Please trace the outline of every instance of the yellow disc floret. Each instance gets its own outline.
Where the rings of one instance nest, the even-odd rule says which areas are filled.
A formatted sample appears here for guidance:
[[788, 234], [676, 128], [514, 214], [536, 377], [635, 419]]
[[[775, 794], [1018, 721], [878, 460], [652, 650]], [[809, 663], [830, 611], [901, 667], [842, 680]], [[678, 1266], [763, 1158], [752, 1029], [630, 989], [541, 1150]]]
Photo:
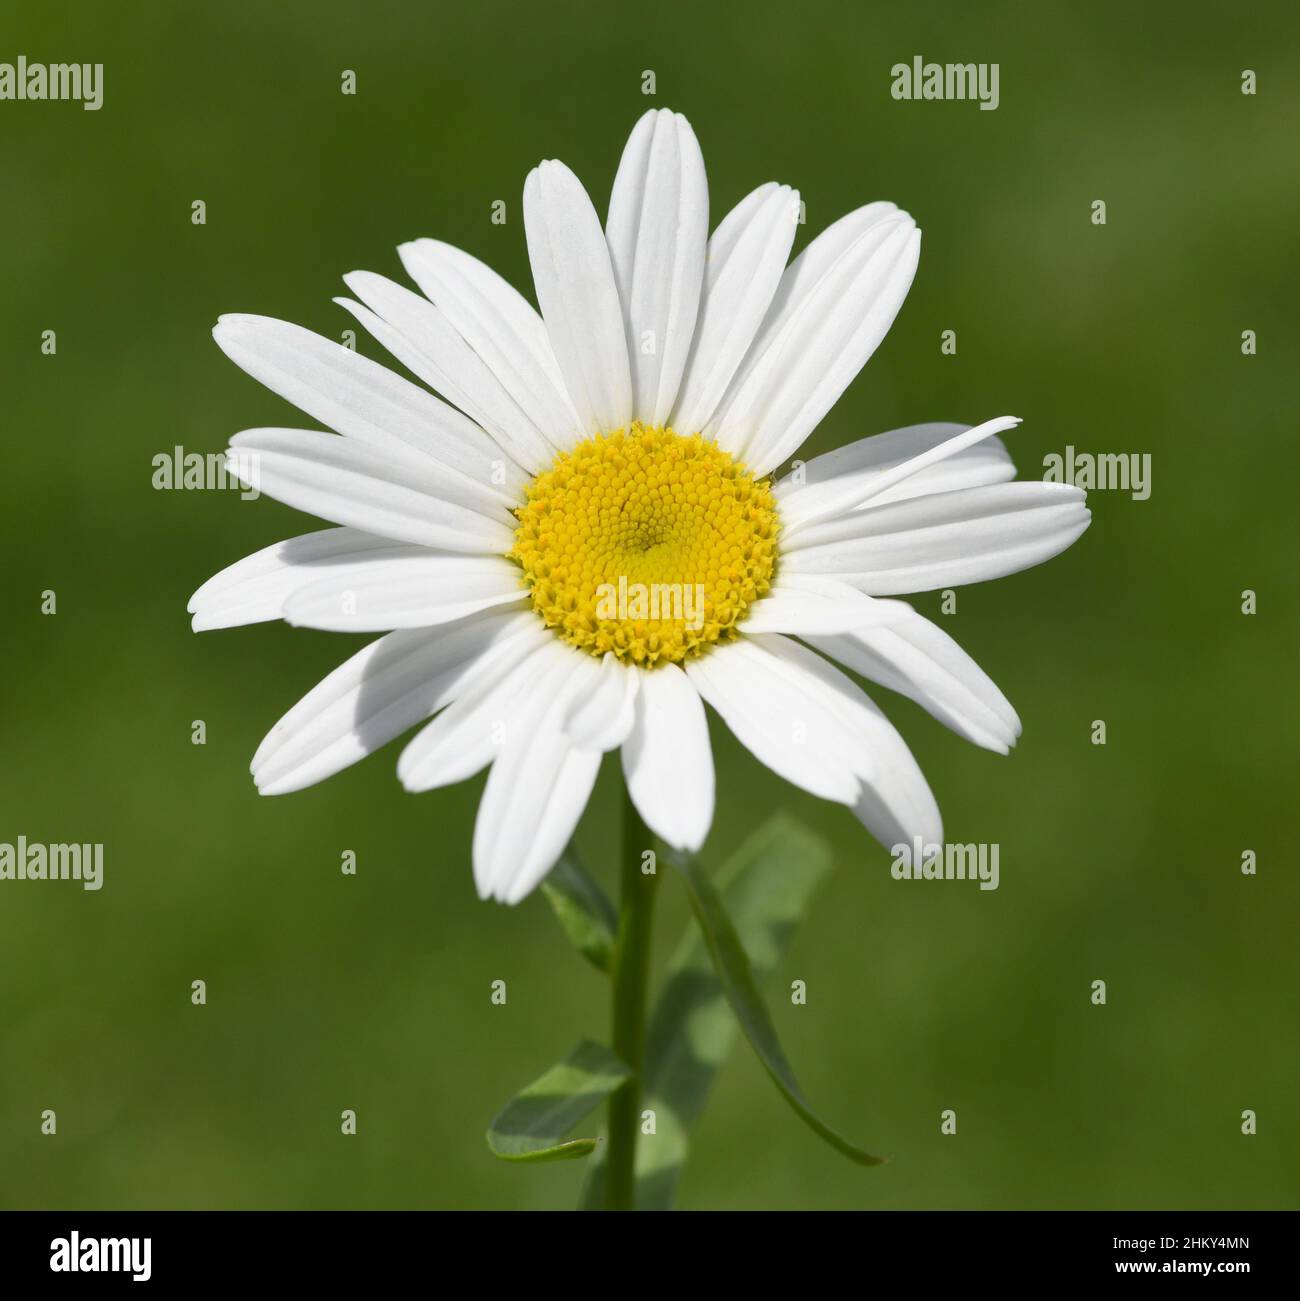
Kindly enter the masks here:
[[712, 441], [634, 422], [630, 429], [598, 434], [578, 444], [528, 484], [526, 503], [515, 511], [519, 521], [511, 557], [522, 566], [535, 611], [566, 641], [599, 657], [612, 650], [619, 659], [648, 668], [697, 656], [714, 643], [733, 638], [749, 604], [768, 593], [774, 570], [779, 519], [768, 479], [758, 479]]

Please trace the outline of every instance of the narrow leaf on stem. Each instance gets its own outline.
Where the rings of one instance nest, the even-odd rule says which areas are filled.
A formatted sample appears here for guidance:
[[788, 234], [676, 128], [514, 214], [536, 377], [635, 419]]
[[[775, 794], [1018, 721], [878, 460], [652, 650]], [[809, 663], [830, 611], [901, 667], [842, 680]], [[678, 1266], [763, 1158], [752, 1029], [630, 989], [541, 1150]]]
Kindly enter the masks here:
[[826, 1142], [859, 1165], [879, 1165], [883, 1160], [864, 1151], [821, 1121], [811, 1109], [786, 1058], [756, 982], [744, 949], [720, 897], [708, 876], [692, 857], [674, 855], [672, 859], [685, 879], [695, 915], [704, 934], [719, 979], [744, 1034], [777, 1087], [803, 1121]]
[[583, 866], [571, 845], [564, 853], [542, 885], [543, 892], [561, 925], [580, 953], [598, 970], [609, 974], [612, 964], [617, 916], [613, 905], [599, 884]]
[[597, 1145], [596, 1138], [580, 1138], [564, 1141], [564, 1136], [630, 1077], [629, 1067], [609, 1048], [584, 1040], [565, 1058], [510, 1100], [488, 1128], [487, 1143], [494, 1154], [505, 1161], [538, 1162], [580, 1158], [589, 1155]]

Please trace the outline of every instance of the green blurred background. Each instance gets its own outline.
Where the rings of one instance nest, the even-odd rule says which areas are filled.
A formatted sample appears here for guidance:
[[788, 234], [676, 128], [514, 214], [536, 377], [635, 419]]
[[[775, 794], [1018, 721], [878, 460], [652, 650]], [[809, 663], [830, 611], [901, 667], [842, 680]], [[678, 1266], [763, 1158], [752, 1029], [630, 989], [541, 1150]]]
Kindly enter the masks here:
[[[962, 592], [945, 625], [1003, 686], [1026, 723], [1020, 747], [1007, 759], [968, 746], [908, 702], [875, 692], [914, 747], [943, 806], [949, 839], [1001, 843], [1001, 889], [899, 882], [849, 813], [784, 786], [716, 727], [720, 798], [706, 861], [720, 863], [764, 810], [785, 807], [832, 839], [838, 861], [773, 983], [772, 1012], [807, 1092], [831, 1122], [894, 1161], [862, 1171], [817, 1142], [787, 1109], [742, 1043], [721, 1075], [681, 1190], [685, 1207], [1271, 1207], [1300, 1205], [1296, 1102], [1300, 892], [1284, 815], [1294, 787], [1294, 485], [1300, 48], [1294, 6], [930, 4], [399, 5], [387, 3], [52, 5], [10, 0], [0, 58], [105, 63], [105, 107], [0, 102], [4, 600], [0, 840], [106, 842], [106, 888], [0, 882], [0, 1204], [10, 1207], [565, 1207], [576, 1201], [579, 1165], [518, 1168], [491, 1159], [482, 1132], [501, 1101], [606, 1020], [603, 981], [570, 950], [539, 895], [513, 910], [476, 901], [468, 862], [480, 781], [414, 798], [394, 780], [395, 746], [307, 793], [262, 800], [246, 773], [253, 749], [282, 711], [365, 640], [270, 625], [193, 636], [183, 607], [200, 582], [239, 556], [318, 524], [268, 500], [151, 488], [151, 457], [174, 446], [215, 452], [237, 429], [302, 420], [225, 359], [208, 336], [221, 311], [266, 312], [336, 336], [352, 322], [329, 301], [355, 267], [401, 276], [394, 246], [425, 234], [466, 247], [530, 292], [518, 197], [528, 167], [556, 155], [579, 171], [602, 213], [625, 135], [648, 105], [686, 111], [706, 152], [715, 221], [755, 184], [775, 178], [802, 188], [810, 234], [865, 200], [893, 198], [926, 230], [920, 273], [893, 332], [814, 437], [813, 452], [916, 420], [1024, 417], [1009, 445], [1026, 477], [1054, 450], [1150, 453], [1152, 498], [1093, 492], [1093, 529], [1050, 566]], [[889, 67], [913, 57], [1001, 64], [1001, 107], [891, 100]], [[611, 888], [618, 770], [608, 759], [578, 840]], [[665, 956], [689, 919], [678, 882], [665, 883], [658, 936]], [[339, 1136], [342, 1108], [357, 1109], [359, 1136]], [[58, 1136], [40, 1135], [42, 1109], [58, 1111]], [[494, 979], [509, 981], [508, 1006], [489, 1004]], [[958, 1111], [958, 1135], [940, 1136], [943, 1108]], [[208, 1007], [190, 1005], [194, 978], [208, 981]], [[1108, 1006], [1090, 1005], [1092, 980], [1108, 981]], [[941, 330], [957, 330], [958, 355], [940, 355]], [[1241, 330], [1258, 331], [1258, 356], [1241, 355]], [[1259, 592], [1259, 614], [1239, 612], [1244, 588]], [[805, 979], [806, 1008], [779, 992]]]

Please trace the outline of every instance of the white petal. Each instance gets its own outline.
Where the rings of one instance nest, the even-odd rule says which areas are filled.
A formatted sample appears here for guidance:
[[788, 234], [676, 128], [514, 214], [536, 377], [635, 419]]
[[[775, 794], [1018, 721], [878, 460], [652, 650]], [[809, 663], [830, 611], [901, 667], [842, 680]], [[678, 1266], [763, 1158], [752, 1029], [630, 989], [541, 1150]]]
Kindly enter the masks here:
[[1084, 532], [1090, 521], [1084, 493], [1071, 485], [1036, 482], [1015, 482], [938, 494], [876, 506], [809, 527], [782, 556], [783, 572], [818, 574], [837, 578], [876, 596], [931, 590], [998, 578], [1038, 564], [1063, 551]]
[[589, 688], [579, 695], [564, 722], [565, 731], [573, 745], [602, 752], [617, 748], [625, 740], [633, 724], [635, 701], [642, 674], [633, 666], [621, 663], [611, 651], [598, 663], [588, 655], [596, 669]]
[[769, 473], [796, 451], [849, 384], [884, 337], [909, 289], [919, 257], [920, 235], [908, 214], [872, 205], [854, 220], [844, 218], [805, 250], [787, 270], [768, 316], [745, 362], [710, 423], [721, 445], [744, 460], [756, 475]]
[[770, 633], [786, 633], [796, 635], [841, 633], [868, 626], [895, 617], [888, 606], [838, 580], [815, 575], [783, 574], [776, 580], [767, 596], [752, 603], [745, 613], [742, 627], [745, 634]]
[[[803, 527], [865, 506], [1012, 479], [1015, 469], [996, 435], [1019, 424], [1018, 418], [1004, 417], [972, 427], [953, 425], [916, 426], [866, 440], [815, 459], [802, 469], [803, 486], [780, 491], [788, 479], [777, 485], [785, 544], [795, 537]], [[981, 457], [981, 447], [993, 444], [993, 454]]]
[[674, 848], [691, 852], [700, 850], [712, 823], [715, 798], [715, 774], [704, 706], [688, 676], [676, 664], [666, 664], [643, 674], [633, 727], [622, 747], [622, 765], [631, 799], [648, 828]]
[[284, 606], [284, 617], [290, 624], [340, 632], [363, 632], [437, 626], [486, 609], [526, 601], [520, 568], [500, 556], [442, 555], [414, 549], [409, 553], [355, 565], [304, 586], [289, 597]]
[[603, 758], [599, 751], [568, 748], [560, 761], [549, 796], [534, 831], [532, 842], [521, 865], [501, 887], [497, 896], [501, 902], [512, 905], [522, 901], [548, 874], [570, 840], [590, 797]]
[[758, 640], [791, 670], [797, 672], [800, 689], [808, 699], [827, 709], [850, 731], [856, 744], [870, 756], [870, 770], [857, 769], [862, 783], [853, 804], [855, 815], [887, 849], [901, 843], [910, 843], [919, 834], [927, 844], [942, 842], [942, 821], [938, 806], [921, 771], [904, 740], [878, 707], [842, 672], [808, 648], [781, 637], [766, 637]]
[[694, 341], [670, 424], [683, 435], [705, 429], [761, 326], [782, 276], [797, 229], [799, 194], [788, 186], [768, 183], [751, 192], [723, 219], [708, 243], [699, 316]]
[[585, 654], [552, 638], [543, 648], [544, 658], [535, 657], [538, 670], [527, 687], [517, 694], [512, 719], [488, 777], [476, 819], [473, 843], [474, 875], [480, 896], [514, 902], [539, 882], [563, 850], [584, 807], [601, 760], [599, 752], [575, 748], [563, 731], [562, 721], [571, 704], [574, 687], [590, 681], [583, 673]]
[[628, 353], [621, 308], [608, 249], [597, 215], [581, 183], [565, 165], [551, 159], [529, 173], [524, 190], [524, 214], [528, 251], [543, 319], [569, 395], [587, 433], [625, 428], [631, 418], [631, 383]]
[[250, 770], [261, 794], [280, 794], [308, 787], [355, 763], [455, 698], [472, 678], [477, 659], [498, 640], [534, 629], [538, 620], [531, 612], [509, 613], [490, 611], [438, 629], [394, 632], [368, 645], [328, 676], [277, 722], [255, 753]]
[[1021, 723], [1013, 707], [991, 679], [947, 633], [899, 601], [879, 602], [907, 613], [896, 621], [842, 635], [807, 638], [814, 647], [856, 672], [915, 701], [942, 722], [977, 745], [1006, 754], [1021, 733]]
[[545, 647], [554, 637], [538, 619], [534, 628], [493, 645], [475, 664], [473, 676], [455, 700], [415, 736], [402, 752], [397, 771], [400, 780], [409, 791], [425, 791], [467, 779], [493, 760], [513, 724], [517, 697], [537, 678]]
[[866, 232], [885, 222], [909, 217], [890, 201], [876, 201], [849, 212], [824, 229], [801, 253], [783, 276], [759, 338], [760, 344], [765, 345], [779, 328], [780, 318], [788, 316], [794, 304], [809, 292], [816, 284]]
[[[858, 799], [862, 778], [872, 770], [872, 757], [855, 725], [862, 708], [854, 709], [849, 692], [839, 703], [829, 704], [797, 655], [817, 657], [783, 637], [770, 635], [759, 637], [743, 637], [686, 663], [687, 675], [705, 701], [715, 709], [740, 741], [764, 764], [793, 784], [825, 799], [851, 805]], [[850, 692], [865, 700], [846, 678]]]
[[366, 272], [354, 272], [343, 279], [367, 306], [342, 298], [336, 299], [385, 347], [408, 368], [488, 431], [518, 464], [534, 475], [553, 460], [554, 449], [485, 363], [438, 308], [427, 299], [383, 277]]
[[321, 518], [394, 540], [459, 552], [505, 553], [514, 544], [509, 512], [484, 496], [479, 486], [448, 471], [393, 460], [369, 448], [330, 434], [303, 430], [259, 429], [236, 434], [226, 455], [230, 473], [266, 495]]
[[649, 425], [665, 425], [673, 407], [694, 334], [699, 305], [708, 230], [708, 193], [703, 159], [694, 133], [685, 117], [664, 109], [648, 111], [635, 125], [624, 151], [611, 193], [606, 235], [623, 311], [631, 370], [633, 417]]
[[398, 251], [407, 272], [488, 367], [518, 406], [557, 448], [569, 448], [580, 434], [581, 423], [565, 391], [563, 380], [541, 317], [529, 302], [492, 269], [462, 250], [436, 240], [423, 239], [402, 245]]
[[871, 745], [877, 761], [876, 774], [864, 783], [862, 792], [854, 806], [855, 815], [879, 842], [893, 853], [896, 846], [911, 845], [918, 836], [924, 845], [943, 843], [943, 822], [937, 802], [917, 762], [900, 734], [877, 710]]
[[[868, 495], [877, 476], [905, 463], [971, 428], [965, 424], [950, 422], [931, 422], [878, 433], [817, 456], [778, 481], [773, 490], [781, 506], [783, 523], [801, 522], [813, 516], [822, 519], [821, 502], [823, 498], [841, 498], [850, 483], [855, 497], [860, 487]], [[992, 436], [909, 478], [875, 498], [877, 506], [892, 501], [1008, 481], [1015, 477], [1015, 467], [1001, 439]]]
[[333, 574], [351, 571], [357, 565], [377, 558], [410, 554], [430, 554], [425, 550], [348, 528], [330, 528], [278, 542], [227, 567], [203, 584], [191, 597], [187, 609], [193, 614], [192, 629], [199, 631], [245, 625], [281, 618], [284, 601], [301, 587]]
[[[223, 314], [213, 332], [216, 342], [242, 369], [303, 411], [339, 433], [399, 457], [419, 453], [457, 471], [512, 504], [528, 477], [481, 428], [439, 399], [352, 350], [293, 324], [261, 316]], [[495, 486], [494, 473], [505, 482]]]

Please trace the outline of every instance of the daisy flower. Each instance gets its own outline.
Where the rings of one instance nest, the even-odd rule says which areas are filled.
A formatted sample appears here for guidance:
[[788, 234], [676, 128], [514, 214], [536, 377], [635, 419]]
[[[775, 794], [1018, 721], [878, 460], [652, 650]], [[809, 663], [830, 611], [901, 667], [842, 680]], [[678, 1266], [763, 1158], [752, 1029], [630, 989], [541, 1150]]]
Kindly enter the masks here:
[[336, 300], [424, 386], [297, 325], [254, 315], [223, 315], [213, 336], [235, 363], [331, 432], [259, 427], [230, 440], [230, 469], [261, 492], [334, 525], [260, 550], [214, 577], [189, 602], [196, 631], [276, 619], [316, 629], [383, 633], [314, 688], [275, 725], [251, 761], [258, 790], [277, 795], [319, 783], [421, 723], [397, 762], [406, 789], [425, 792], [490, 769], [473, 832], [473, 869], [479, 895], [514, 904], [536, 887], [560, 856], [584, 809], [605, 751], [620, 750], [629, 796], [646, 825], [673, 848], [695, 852], [709, 831], [716, 795], [706, 704], [761, 762], [802, 790], [847, 806], [884, 845], [943, 842], [939, 808], [905, 741], [843, 668], [911, 698], [966, 739], [1005, 754], [1021, 729], [1005, 696], [945, 632], [894, 597], [997, 578], [1045, 561], [1070, 545], [1090, 523], [1082, 491], [1067, 485], [1020, 481], [999, 435], [1018, 421], [919, 424], [850, 443], [778, 477], [885, 336], [917, 270], [921, 232], [895, 204], [875, 201], [835, 221], [787, 265], [798, 222], [798, 193], [774, 182], [755, 188], [709, 234], [706, 174], [697, 139], [684, 116], [660, 109], [639, 119], [622, 154], [604, 228], [583, 185], [561, 161], [544, 161], [525, 180], [522, 212], [539, 310], [481, 261], [439, 240], [418, 239], [398, 251], [418, 292], [366, 271], [343, 277], [354, 297]]

